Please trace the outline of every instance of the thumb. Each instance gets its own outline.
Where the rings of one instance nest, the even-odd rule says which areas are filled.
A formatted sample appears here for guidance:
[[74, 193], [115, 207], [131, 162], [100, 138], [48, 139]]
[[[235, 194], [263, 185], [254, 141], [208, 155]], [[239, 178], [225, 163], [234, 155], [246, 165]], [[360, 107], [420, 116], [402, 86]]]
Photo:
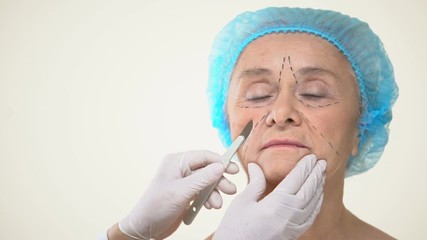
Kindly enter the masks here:
[[248, 165], [249, 183], [243, 192], [241, 193], [239, 197], [240, 199], [244, 199], [250, 201], [257, 201], [264, 192], [266, 187], [266, 182], [265, 177], [261, 168], [255, 163], [249, 163]]
[[182, 179], [182, 186], [184, 186], [185, 195], [186, 195], [190, 198], [201, 191], [203, 189], [219, 180], [222, 176], [225, 171], [224, 165], [221, 163], [212, 163], [205, 167]]

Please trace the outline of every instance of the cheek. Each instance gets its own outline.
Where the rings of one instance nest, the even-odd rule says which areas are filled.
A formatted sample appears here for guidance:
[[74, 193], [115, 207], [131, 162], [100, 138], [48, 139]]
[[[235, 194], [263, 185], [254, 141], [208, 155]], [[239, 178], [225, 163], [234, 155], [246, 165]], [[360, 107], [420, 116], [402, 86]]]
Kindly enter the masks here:
[[229, 122], [231, 135], [231, 139], [234, 140], [246, 125], [246, 123], [250, 120], [250, 116], [242, 114], [235, 114], [233, 115], [229, 115]]
[[257, 127], [265, 115], [265, 109], [259, 109], [241, 108], [233, 106], [227, 108], [230, 130], [232, 139], [235, 139], [242, 131], [249, 121], [253, 121], [254, 126], [252, 132], [248, 138], [242, 146], [237, 153], [238, 157], [242, 164], [246, 172], [246, 166], [249, 159], [246, 157], [251, 156], [255, 156], [252, 150], [253, 145], [256, 141], [257, 136], [255, 136], [258, 128]]
[[358, 119], [358, 115], [351, 112], [338, 109], [338, 110], [326, 113], [316, 116], [311, 116], [312, 119], [310, 128], [313, 129], [314, 127], [318, 130], [312, 130], [315, 144], [316, 144], [315, 151], [319, 158], [325, 158], [328, 162], [328, 172], [332, 173], [341, 169], [341, 171], [345, 171], [348, 159], [351, 154], [354, 145], [357, 140], [358, 126], [357, 128]]
[[231, 135], [232, 140], [234, 140], [241, 132], [250, 120], [254, 121], [257, 117], [259, 115], [259, 111], [256, 109], [245, 108], [241, 108], [236, 105], [234, 101], [228, 99], [227, 104], [227, 118], [228, 118]]

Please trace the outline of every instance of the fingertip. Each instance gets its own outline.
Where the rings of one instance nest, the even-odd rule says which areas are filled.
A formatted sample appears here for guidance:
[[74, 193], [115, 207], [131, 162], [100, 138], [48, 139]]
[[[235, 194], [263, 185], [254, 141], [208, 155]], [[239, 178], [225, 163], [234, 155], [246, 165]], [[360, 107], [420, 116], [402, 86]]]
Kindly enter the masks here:
[[213, 163], [208, 166], [213, 173], [215, 173], [215, 175], [221, 175], [225, 172], [225, 168], [223, 164], [221, 163]]
[[247, 168], [248, 166], [248, 171], [249, 173], [252, 172], [257, 168], [259, 168], [259, 166], [255, 163], [251, 163], [253, 162], [249, 163], [248, 162]]
[[208, 201], [207, 200], [204, 204], [205, 208], [210, 209], [208, 210], [212, 209], [212, 207]]
[[226, 171], [226, 173], [231, 174], [237, 174], [239, 171], [240, 170], [237, 164], [233, 162], [230, 162], [230, 163], [227, 168]]
[[319, 160], [317, 162], [321, 168], [322, 172], [326, 170], [327, 164], [327, 162], [323, 159]]
[[248, 171], [249, 178], [249, 182], [248, 184], [242, 193], [238, 196], [237, 197], [242, 201], [250, 201], [259, 200], [260, 196], [264, 193], [266, 186], [266, 182], [263, 171], [262, 170], [256, 163], [248, 163], [247, 167]]
[[255, 171], [256, 171], [257, 164], [253, 163], [248, 163], [247, 167], [248, 171], [248, 174], [251, 179], [252, 177], [250, 176], [253, 176], [254, 172]]
[[264, 174], [261, 168], [258, 164], [254, 163], [248, 163], [248, 173], [250, 181], [256, 180], [259, 179], [264, 179]]
[[237, 188], [235, 184], [230, 181], [228, 181], [229, 183], [229, 190], [231, 191], [226, 192], [226, 194], [231, 195], [236, 194], [237, 192]]
[[315, 154], [311, 153], [311, 154], [306, 155], [303, 157], [301, 159], [297, 164], [297, 166], [305, 168], [308, 167], [311, 169], [315, 166], [317, 160], [317, 156]]
[[236, 185], [226, 178], [224, 177], [222, 177], [217, 186], [217, 189], [222, 192], [228, 195], [232, 195], [236, 193], [237, 192], [237, 188]]
[[223, 201], [221, 196], [219, 192], [215, 190], [216, 191], [213, 191], [209, 197], [207, 202], [208, 202], [211, 207], [211, 208], [218, 209], [222, 207], [222, 205]]
[[304, 160], [305, 158], [307, 162], [308, 161], [314, 164], [317, 160], [317, 156], [316, 155], [312, 153], [313, 154], [309, 154], [304, 157]]

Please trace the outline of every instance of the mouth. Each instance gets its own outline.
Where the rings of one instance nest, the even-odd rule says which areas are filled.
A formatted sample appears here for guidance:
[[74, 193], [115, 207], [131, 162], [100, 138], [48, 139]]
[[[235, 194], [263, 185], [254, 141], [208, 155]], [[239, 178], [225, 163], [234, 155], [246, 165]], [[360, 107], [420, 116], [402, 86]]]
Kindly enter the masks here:
[[303, 144], [299, 142], [294, 140], [284, 139], [274, 139], [267, 142], [267, 143], [262, 146], [261, 150], [264, 150], [270, 148], [285, 148], [302, 149], [300, 148], [308, 149], [308, 147]]

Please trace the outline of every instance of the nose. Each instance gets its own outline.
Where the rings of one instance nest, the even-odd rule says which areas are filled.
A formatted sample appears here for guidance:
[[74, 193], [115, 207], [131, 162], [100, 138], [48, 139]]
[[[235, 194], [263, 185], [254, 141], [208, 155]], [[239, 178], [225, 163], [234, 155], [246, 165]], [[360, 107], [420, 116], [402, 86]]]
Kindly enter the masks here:
[[293, 125], [296, 126], [300, 125], [302, 121], [302, 117], [300, 113], [297, 108], [299, 103], [297, 99], [291, 94], [287, 92], [287, 93], [282, 92], [271, 106], [270, 112], [266, 115], [266, 124], [269, 126], [277, 125], [281, 127], [285, 127], [289, 125]]

